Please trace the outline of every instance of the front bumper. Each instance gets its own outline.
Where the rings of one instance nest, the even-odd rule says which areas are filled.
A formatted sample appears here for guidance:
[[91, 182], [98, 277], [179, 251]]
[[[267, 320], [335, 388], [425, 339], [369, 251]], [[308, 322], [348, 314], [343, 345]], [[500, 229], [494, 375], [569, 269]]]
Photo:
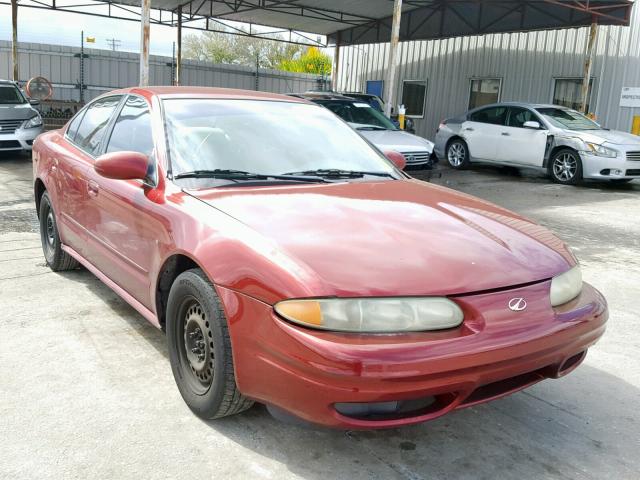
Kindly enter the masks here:
[[625, 156], [619, 156], [615, 158], [611, 158], [596, 156], [586, 152], [580, 152], [580, 156], [582, 161], [583, 171], [583, 177], [588, 179], [609, 180], [634, 179], [640, 179], [640, 161], [633, 161], [627, 160]]
[[[604, 332], [608, 314], [605, 300], [594, 288], [586, 284], [580, 296], [561, 308], [552, 309], [549, 304], [549, 281], [518, 289], [453, 298], [465, 312], [465, 321], [461, 327], [447, 331], [392, 335], [357, 335], [315, 331], [292, 325], [279, 319], [271, 306], [233, 291], [218, 287], [229, 321], [237, 384], [243, 394], [309, 422], [330, 427], [352, 429], [388, 428], [431, 420], [456, 409], [488, 401], [515, 392], [546, 378], [556, 378], [566, 374], [581, 363], [588, 348], [596, 342]], [[349, 415], [340, 404], [382, 403], [386, 404], [422, 405], [417, 409], [376, 416]], [[506, 306], [513, 297], [524, 297], [528, 304], [526, 312], [512, 312]]]
[[0, 151], [15, 151], [26, 150], [28, 151], [32, 149], [33, 142], [39, 134], [43, 133], [43, 128], [40, 127], [26, 129], [20, 128], [11, 133], [3, 133], [0, 130]]

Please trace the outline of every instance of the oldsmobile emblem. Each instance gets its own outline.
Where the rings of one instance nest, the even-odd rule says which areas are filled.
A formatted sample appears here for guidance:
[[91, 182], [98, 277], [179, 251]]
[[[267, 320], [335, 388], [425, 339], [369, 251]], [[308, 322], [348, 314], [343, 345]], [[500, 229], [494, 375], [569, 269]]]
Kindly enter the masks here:
[[521, 311], [525, 310], [527, 306], [525, 299], [521, 297], [516, 297], [518, 298], [513, 298], [509, 301], [508, 306], [510, 310], [518, 312]]

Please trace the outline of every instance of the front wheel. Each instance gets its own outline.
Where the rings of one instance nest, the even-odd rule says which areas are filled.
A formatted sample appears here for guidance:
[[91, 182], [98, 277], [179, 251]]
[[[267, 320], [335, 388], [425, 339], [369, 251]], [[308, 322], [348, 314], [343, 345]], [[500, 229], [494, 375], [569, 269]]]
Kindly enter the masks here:
[[558, 151], [552, 157], [549, 164], [549, 173], [552, 179], [557, 183], [569, 185], [575, 185], [582, 181], [582, 164], [579, 154], [574, 150], [566, 148]]
[[232, 350], [226, 318], [220, 301], [212, 284], [201, 269], [193, 269], [182, 273], [175, 280], [170, 290], [167, 309], [167, 337], [172, 371], [181, 395], [191, 410], [200, 417], [208, 420], [236, 414], [251, 407], [253, 402], [242, 395], [237, 388], [232, 357]]
[[463, 169], [468, 167], [469, 163], [469, 153], [467, 144], [461, 139], [455, 139], [449, 143], [446, 149], [446, 157], [450, 166], [455, 169]]

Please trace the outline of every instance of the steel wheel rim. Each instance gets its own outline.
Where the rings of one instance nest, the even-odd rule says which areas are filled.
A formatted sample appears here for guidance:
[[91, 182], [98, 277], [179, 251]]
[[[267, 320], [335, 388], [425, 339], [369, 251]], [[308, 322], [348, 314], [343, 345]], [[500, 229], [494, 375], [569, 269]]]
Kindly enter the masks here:
[[557, 179], [565, 182], [570, 180], [576, 176], [578, 166], [576, 157], [570, 153], [565, 153], [555, 158], [553, 165], [553, 171], [554, 175]]
[[55, 221], [53, 212], [50, 208], [46, 217], [46, 221], [45, 236], [47, 244], [50, 248], [53, 248], [55, 244]]
[[180, 334], [178, 338], [182, 340], [179, 347], [181, 354], [183, 375], [191, 387], [192, 391], [199, 395], [205, 394], [209, 389], [213, 381], [215, 366], [214, 345], [210, 322], [201, 304], [194, 297], [188, 297], [183, 303], [180, 313]]
[[466, 153], [464, 146], [460, 143], [455, 143], [450, 145], [447, 156], [449, 163], [453, 166], [459, 166], [463, 163]]

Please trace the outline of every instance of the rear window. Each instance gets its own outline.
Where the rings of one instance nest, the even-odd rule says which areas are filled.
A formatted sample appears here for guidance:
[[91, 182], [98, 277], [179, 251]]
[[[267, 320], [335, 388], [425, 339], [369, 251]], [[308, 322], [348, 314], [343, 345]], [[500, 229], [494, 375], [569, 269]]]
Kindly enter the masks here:
[[26, 100], [22, 94], [16, 86], [9, 84], [0, 85], [0, 104], [21, 104], [26, 103]]
[[470, 120], [476, 122], [492, 124], [499, 125], [505, 125], [507, 116], [507, 107], [492, 107], [473, 112], [470, 116]]

